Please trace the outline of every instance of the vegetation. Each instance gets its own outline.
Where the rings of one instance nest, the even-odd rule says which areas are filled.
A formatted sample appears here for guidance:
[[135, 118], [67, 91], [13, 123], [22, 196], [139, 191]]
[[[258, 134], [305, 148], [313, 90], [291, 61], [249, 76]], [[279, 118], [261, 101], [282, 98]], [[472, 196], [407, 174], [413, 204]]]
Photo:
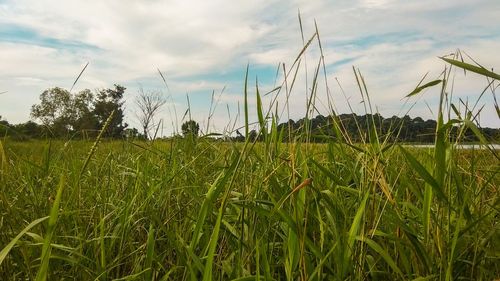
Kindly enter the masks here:
[[[102, 128], [109, 115], [114, 111], [114, 116], [108, 127], [107, 136], [116, 138], [121, 137], [123, 132], [128, 125], [123, 122], [124, 117], [123, 102], [123, 95], [126, 88], [119, 85], [115, 85], [115, 89], [103, 89], [97, 92], [95, 96], [91, 91], [87, 89], [73, 95], [69, 91], [58, 87], [45, 90], [40, 96], [40, 104], [32, 105], [31, 116], [36, 120], [40, 120], [44, 126], [47, 136], [52, 137], [65, 137], [77, 135], [81, 137], [96, 136], [100, 128]], [[34, 134], [28, 131], [27, 136], [41, 136], [38, 134]], [[34, 130], [36, 126], [31, 126]]]
[[[327, 143], [312, 143], [316, 133], [312, 117], [317, 85], [311, 87], [306, 117], [293, 135], [277, 122], [273, 104], [265, 111], [258, 88], [255, 95], [259, 128], [252, 133], [248, 118], [248, 86], [245, 78], [244, 129], [244, 143], [222, 142], [202, 135], [197, 138], [173, 138], [166, 142], [114, 141], [102, 137], [108, 128], [118, 128], [119, 107], [103, 106], [102, 112], [110, 113], [106, 120], [98, 119], [103, 128], [93, 142], [87, 140], [14, 142], [5, 137], [0, 143], [0, 279], [6, 280], [371, 280], [494, 280], [500, 276], [500, 196], [500, 157], [495, 149], [461, 150], [452, 145], [461, 141], [470, 129], [483, 146], [489, 142], [475, 123], [476, 111], [458, 112], [452, 101], [446, 103], [451, 64], [496, 80], [497, 74], [461, 61], [457, 55], [446, 59], [448, 64], [440, 79], [416, 87], [409, 98], [427, 88], [441, 85], [438, 115], [433, 135], [434, 148], [420, 149], [402, 146], [397, 142], [403, 126], [395, 124], [386, 131], [368, 105], [365, 119], [352, 118], [357, 128], [366, 128], [357, 136], [349, 135], [347, 120], [333, 111], [329, 115], [330, 124], [320, 129], [334, 133], [322, 135]], [[360, 71], [354, 70], [365, 105], [370, 103]], [[118, 88], [99, 100], [116, 105], [121, 97]], [[195, 136], [199, 128], [193, 120], [183, 124], [183, 133]], [[319, 36], [315, 33], [295, 61], [300, 61], [305, 49]], [[275, 96], [289, 90], [294, 83], [283, 81], [289, 87], [276, 90]], [[313, 81], [317, 83], [321, 67], [319, 63]]]
[[[412, 118], [407, 115], [402, 118], [395, 116], [386, 119], [377, 113], [373, 115], [369, 114], [360, 116], [353, 113], [351, 114], [341, 114], [336, 117], [342, 128], [350, 137], [353, 142], [361, 142], [369, 130], [372, 124], [377, 131], [377, 134], [382, 137], [388, 137], [390, 142], [419, 143], [434, 143], [437, 124], [435, 120], [424, 120], [420, 117]], [[338, 139], [332, 125], [335, 119], [334, 116], [327, 116], [319, 115], [310, 120], [311, 132], [312, 137], [311, 141], [316, 142], [337, 141]], [[278, 131], [284, 130], [284, 140], [288, 140], [288, 132], [290, 127], [290, 133], [293, 137], [298, 132], [303, 129], [307, 120], [304, 118], [297, 121], [291, 120], [287, 123], [278, 124]], [[460, 142], [478, 142], [480, 141], [472, 129], [467, 129], [463, 132], [459, 132], [459, 127], [453, 127], [450, 133], [451, 140], [456, 140], [460, 133]], [[479, 128], [483, 136], [490, 142], [497, 142], [500, 138], [500, 129], [488, 128]]]
[[192, 120], [189, 120], [189, 121], [184, 122], [181, 127], [182, 132], [183, 136], [193, 136], [197, 137], [199, 133], [199, 125], [196, 121]]
[[145, 139], [150, 139], [156, 135], [151, 136], [150, 133], [151, 129], [155, 126], [155, 118], [162, 106], [166, 103], [161, 92], [157, 91], [152, 91], [146, 92], [140, 87], [140, 94], [136, 97], [135, 102], [139, 111], [135, 114], [143, 130], [143, 135]]

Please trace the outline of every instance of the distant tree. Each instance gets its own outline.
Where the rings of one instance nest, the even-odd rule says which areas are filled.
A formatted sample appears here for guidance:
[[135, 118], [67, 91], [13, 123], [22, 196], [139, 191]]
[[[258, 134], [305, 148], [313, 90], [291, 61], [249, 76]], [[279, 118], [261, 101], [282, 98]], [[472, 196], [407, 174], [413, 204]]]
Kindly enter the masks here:
[[75, 94], [71, 94], [68, 90], [57, 87], [45, 90], [40, 96], [40, 103], [32, 106], [31, 113], [31, 117], [36, 120], [40, 120], [49, 130], [51, 136], [61, 136], [69, 134], [80, 133], [87, 135], [89, 131], [96, 133], [103, 125], [113, 110], [115, 111], [113, 118], [108, 126], [109, 137], [120, 137], [127, 124], [123, 122], [124, 114], [122, 98], [125, 88], [116, 84], [114, 89], [105, 89], [98, 91], [95, 96], [88, 88]]
[[67, 90], [57, 87], [45, 90], [40, 96], [40, 104], [33, 105], [31, 111], [31, 117], [39, 120], [50, 128], [52, 135], [65, 133], [70, 125], [70, 106], [71, 94]]
[[39, 120], [48, 127], [52, 136], [61, 136], [73, 131], [77, 131], [87, 126], [82, 124], [84, 120], [88, 120], [91, 115], [91, 109], [90, 107], [93, 99], [93, 95], [89, 90], [85, 90], [73, 95], [68, 91], [58, 87], [45, 90], [40, 96], [40, 104], [33, 105], [31, 111], [31, 117], [36, 120]]
[[249, 137], [248, 135], [249, 140], [253, 142], [254, 141], [256, 141], [258, 135], [256, 131], [255, 130], [251, 130], [249, 133]]
[[2, 120], [2, 116], [0, 116], [0, 137], [2, 137], [6, 135], [10, 127], [10, 125], [8, 121], [6, 120]]
[[23, 135], [27, 138], [40, 138], [43, 134], [43, 127], [40, 125], [32, 121], [27, 121], [27, 122], [19, 124], [14, 125], [13, 127], [17, 134]]
[[198, 136], [199, 130], [199, 124], [193, 120], [189, 120], [189, 121], [184, 122], [181, 127], [183, 135], [185, 137], [190, 135], [195, 137]]
[[142, 136], [136, 128], [128, 128], [123, 131], [123, 136], [128, 139], [140, 138], [144, 138], [144, 136]]
[[152, 91], [144, 92], [141, 86], [139, 90], [139, 95], [136, 97], [135, 102], [138, 108], [138, 112], [136, 112], [136, 116], [143, 130], [143, 134], [146, 139], [150, 139], [150, 130], [155, 126], [154, 121], [155, 117], [159, 111], [162, 106], [166, 103], [161, 92], [159, 91]]
[[128, 125], [127, 123], [124, 123], [124, 102], [122, 101], [124, 92], [126, 88], [122, 86], [115, 84], [115, 89], [103, 89], [98, 92], [94, 101], [94, 108], [93, 112], [96, 118], [97, 122], [98, 128], [102, 128], [110, 115], [114, 110], [114, 114], [112, 119], [108, 125], [108, 130], [109, 136], [114, 137], [121, 137], [124, 130]]
[[8, 126], [9, 124], [10, 123], [6, 120], [2, 120], [2, 116], [0, 114], [0, 125], [3, 125]]
[[238, 142], [244, 142], [245, 140], [245, 136], [242, 135], [240, 131], [239, 133], [239, 130], [236, 130], [236, 132], [237, 136], [232, 138], [233, 141]]
[[99, 128], [97, 119], [93, 112], [94, 111], [93, 104], [94, 100], [94, 96], [90, 90], [86, 89], [74, 95], [72, 105], [73, 115], [74, 120], [72, 120], [72, 130], [82, 133], [89, 131], [97, 131]]

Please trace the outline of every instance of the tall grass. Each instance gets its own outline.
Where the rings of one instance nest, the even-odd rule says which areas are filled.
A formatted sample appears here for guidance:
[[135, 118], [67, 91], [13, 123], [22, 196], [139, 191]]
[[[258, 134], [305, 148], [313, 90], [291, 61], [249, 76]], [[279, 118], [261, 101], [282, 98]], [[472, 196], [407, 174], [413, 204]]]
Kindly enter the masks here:
[[[284, 95], [287, 101], [307, 48], [316, 42], [320, 47], [319, 34], [316, 29], [287, 72], [284, 66], [283, 84], [273, 91], [274, 101], [265, 109], [257, 82], [253, 96], [247, 73], [244, 85], [244, 114], [246, 139], [244, 143], [221, 142], [205, 137], [195, 140], [191, 138], [152, 143], [100, 140], [93, 143], [85, 141], [42, 141], [18, 143], [4, 139], [0, 144], [0, 248], [0, 279], [5, 280], [385, 280], [492, 280], [500, 277], [500, 258], [499, 205], [500, 167], [496, 150], [458, 150], [450, 141], [451, 127], [470, 128], [482, 139], [474, 120], [475, 112], [468, 111], [450, 119], [456, 108], [448, 95], [451, 67], [459, 67], [497, 80], [496, 74], [458, 60], [460, 54], [446, 59], [447, 67], [439, 79], [418, 85], [410, 98], [427, 88], [439, 92], [440, 99], [434, 149], [417, 149], [390, 143], [388, 135], [380, 135], [374, 119], [368, 119], [361, 143], [353, 143], [330, 104], [331, 128], [338, 137], [336, 141], [319, 144], [310, 143], [312, 127], [309, 121], [283, 143], [284, 130], [278, 131], [277, 96]], [[325, 69], [322, 54], [309, 84], [306, 105], [307, 118], [314, 114], [320, 74]], [[249, 138], [249, 101], [256, 99], [260, 141]], [[367, 113], [374, 112], [363, 75], [358, 69], [353, 69]], [[398, 134], [401, 125], [395, 124], [390, 134]]]

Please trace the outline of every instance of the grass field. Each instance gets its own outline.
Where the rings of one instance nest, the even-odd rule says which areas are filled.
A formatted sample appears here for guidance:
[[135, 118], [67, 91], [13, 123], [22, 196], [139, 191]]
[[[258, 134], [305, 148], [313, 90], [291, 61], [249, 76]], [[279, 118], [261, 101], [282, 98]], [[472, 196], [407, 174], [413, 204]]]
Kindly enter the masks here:
[[[477, 131], [471, 114], [447, 120], [442, 117], [454, 109], [452, 103], [445, 107], [445, 86], [443, 86], [434, 149], [403, 148], [398, 144], [386, 143], [373, 126], [362, 143], [352, 143], [342, 130], [342, 126], [332, 116], [332, 128], [342, 141], [319, 144], [310, 143], [307, 123], [294, 142], [283, 142], [281, 133], [277, 131], [271, 109], [264, 113], [258, 90], [256, 96], [262, 142], [227, 143], [207, 138], [178, 138], [171, 141], [139, 142], [100, 139], [88, 141], [47, 141], [14, 142], [4, 138], [0, 144], [0, 280], [394, 280], [493, 280], [500, 278], [500, 170], [498, 150], [458, 150], [449, 142], [448, 133], [453, 125]], [[441, 83], [433, 81], [422, 86], [420, 90]], [[360, 87], [363, 96], [362, 77], [356, 72]], [[491, 73], [483, 71], [483, 75], [496, 79]], [[469, 71], [482, 72], [465, 65]], [[249, 114], [245, 103], [245, 117]], [[246, 119], [247, 136], [249, 125]]]
[[427, 278], [431, 280], [459, 278], [491, 280], [499, 275], [500, 232], [498, 216], [500, 176], [498, 163], [489, 151], [448, 151], [443, 181], [436, 181], [433, 150], [423, 149], [410, 151], [417, 159], [407, 156], [396, 146], [379, 153], [364, 145], [363, 152], [342, 144], [273, 144], [268, 147], [263, 143], [252, 145], [183, 140], [178, 142], [139, 143], [143, 148], [123, 141], [102, 142], [84, 170], [83, 165], [93, 143], [83, 141], [4, 143], [5, 156], [0, 180], [2, 213], [0, 240], [3, 247], [17, 238], [9, 252], [2, 250], [0, 271], [2, 280], [45, 278], [49, 280], [95, 280], [128, 279], [132, 280], [229, 279], [251, 280], [256, 279], [367, 279], [374, 280]]

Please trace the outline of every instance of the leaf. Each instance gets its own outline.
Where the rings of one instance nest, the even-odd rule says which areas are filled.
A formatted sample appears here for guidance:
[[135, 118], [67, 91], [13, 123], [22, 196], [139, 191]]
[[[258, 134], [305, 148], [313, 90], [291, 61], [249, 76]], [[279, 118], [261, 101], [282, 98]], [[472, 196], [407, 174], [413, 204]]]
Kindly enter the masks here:
[[22, 236], [32, 228], [42, 222], [48, 219], [49, 217], [50, 216], [46, 216], [35, 220], [32, 222], [27, 226], [12, 240], [0, 251], [0, 265], [1, 265], [3, 261], [12, 248]]
[[447, 202], [447, 199], [441, 188], [438, 184], [438, 183], [434, 178], [416, 158], [405, 149], [401, 146], [399, 144], [399, 147], [403, 153], [414, 170], [423, 178], [426, 183], [430, 185], [439, 197]]
[[427, 83], [421, 86], [417, 86], [411, 93], [406, 96], [406, 97], [410, 97], [415, 95], [422, 91], [423, 89], [437, 85], [443, 81], [438, 79]]
[[247, 64], [246, 74], [245, 75], [244, 94], [244, 105], [245, 123], [245, 137], [248, 141], [249, 135], [249, 130], [248, 111], [248, 91], [247, 93], [248, 77], [249, 65]]
[[3, 172], [7, 170], [7, 160], [3, 146], [1, 140], [0, 142], [0, 154], [1, 158], [0, 165], [0, 171]]
[[499, 80], [500, 80], [500, 75], [484, 68], [469, 64], [464, 62], [442, 57], [439, 57], [443, 60], [451, 64], [461, 68], [465, 70], [468, 70], [484, 76]]
[[398, 274], [403, 278], [401, 279], [405, 279], [403, 274], [399, 268], [386, 250], [384, 249], [377, 243], [375, 241], [365, 237], [357, 237], [356, 239], [367, 244], [370, 247], [383, 258], [390, 267]]
[[328, 169], [313, 159], [311, 157], [310, 161], [316, 166], [329, 178], [337, 185], [343, 185], [343, 184], [339, 178]]
[[36, 278], [37, 281], [43, 281], [47, 280], [47, 276], [49, 271], [49, 263], [52, 249], [51, 242], [59, 214], [59, 207], [61, 199], [65, 184], [64, 173], [61, 176], [59, 187], [52, 207], [50, 213], [48, 225], [48, 231], [46, 235], [42, 249], [41, 260], [41, 264], [38, 270]]
[[258, 87], [258, 83], [256, 80], [256, 92], [257, 104], [257, 108], [258, 118], [262, 134], [266, 134], [265, 123], [262, 108], [262, 102]]
[[353, 251], [354, 241], [357, 236], [363, 222], [364, 209], [370, 193], [368, 189], [365, 193], [364, 197], [359, 206], [348, 233], [346, 249], [344, 252], [343, 269], [343, 276], [347, 271], [348, 260], [351, 258], [351, 252]]
[[149, 270], [145, 272], [145, 280], [153, 280], [152, 267], [154, 253], [155, 239], [154, 233], [154, 229], [152, 224], [150, 224], [146, 246], [146, 261], [145, 268]]
[[163, 81], [168, 91], [170, 91], [170, 90], [167, 83], [165, 78], [161, 71], [160, 71], [158, 67], [157, 70]]

